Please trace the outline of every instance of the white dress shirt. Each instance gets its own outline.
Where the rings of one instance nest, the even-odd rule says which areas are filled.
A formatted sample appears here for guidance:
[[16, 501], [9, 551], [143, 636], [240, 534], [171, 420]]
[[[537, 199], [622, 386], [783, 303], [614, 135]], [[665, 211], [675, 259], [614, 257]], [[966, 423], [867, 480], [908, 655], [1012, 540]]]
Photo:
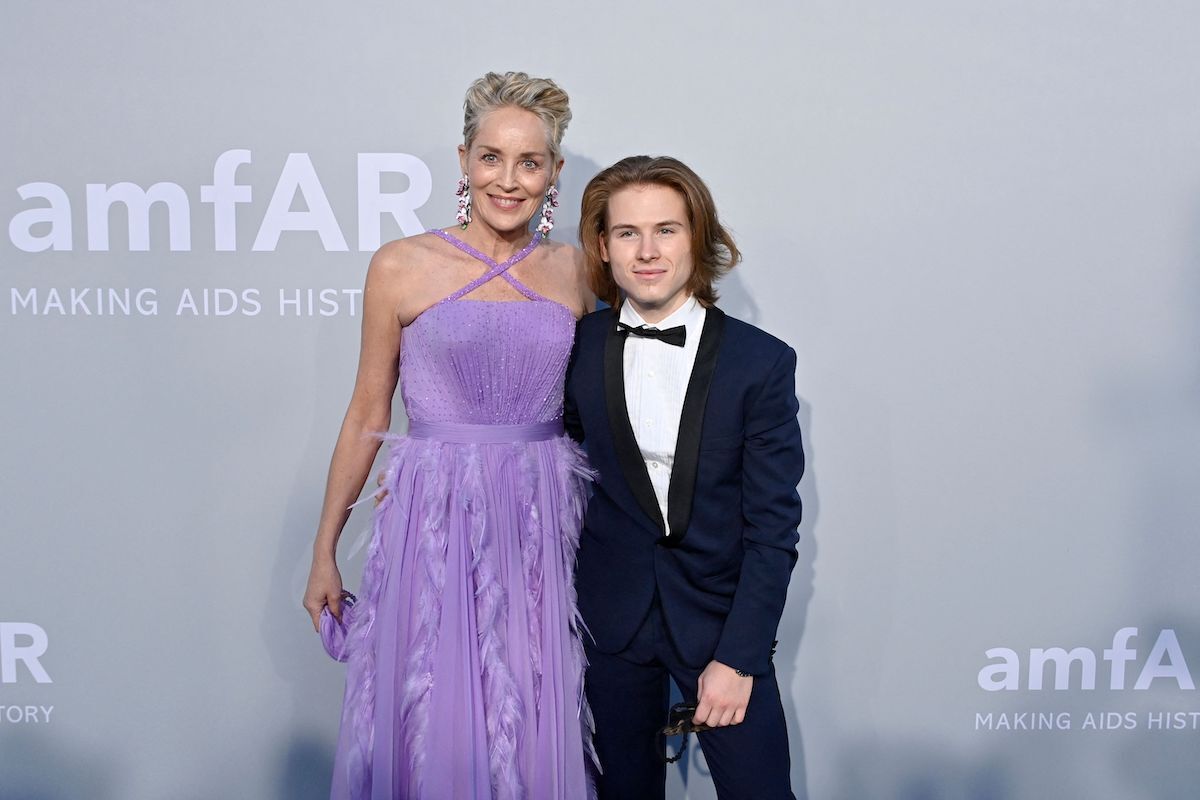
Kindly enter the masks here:
[[686, 330], [685, 345], [678, 347], [658, 340], [631, 335], [627, 336], [623, 356], [626, 401], [631, 425], [649, 475], [668, 535], [668, 493], [685, 394], [694, 364], [707, 310], [693, 297], [689, 297], [680, 308], [656, 324], [648, 325], [627, 301], [622, 304], [619, 320], [627, 325], [663, 329], [684, 325]]

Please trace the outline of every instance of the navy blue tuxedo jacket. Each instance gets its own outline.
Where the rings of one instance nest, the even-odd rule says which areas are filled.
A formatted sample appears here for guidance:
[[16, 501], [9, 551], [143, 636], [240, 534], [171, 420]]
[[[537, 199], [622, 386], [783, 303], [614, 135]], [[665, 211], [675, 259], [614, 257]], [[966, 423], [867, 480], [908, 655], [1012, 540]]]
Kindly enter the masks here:
[[576, 579], [579, 607], [595, 647], [606, 654], [623, 651], [641, 625], [657, 591], [671, 640], [683, 662], [700, 669], [713, 659], [751, 674], [766, 674], [796, 555], [801, 506], [797, 486], [805, 466], [794, 384], [796, 353], [782, 341], [713, 307], [708, 311], [684, 403], [668, 496], [669, 537], [628, 418], [624, 389], [623, 336], [616, 332], [617, 313], [611, 308], [598, 311], [580, 320], [573, 357], [567, 373], [564, 418], [569, 433], [582, 444], [599, 475], [587, 511], [579, 546]]

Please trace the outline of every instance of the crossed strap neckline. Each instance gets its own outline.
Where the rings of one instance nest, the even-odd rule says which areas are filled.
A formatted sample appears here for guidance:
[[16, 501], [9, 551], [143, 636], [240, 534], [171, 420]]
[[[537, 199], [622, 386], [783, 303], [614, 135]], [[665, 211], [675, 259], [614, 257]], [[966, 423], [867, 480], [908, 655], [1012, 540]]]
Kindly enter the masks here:
[[496, 277], [501, 277], [515, 289], [529, 300], [553, 302], [527, 287], [514, 276], [509, 273], [510, 269], [529, 255], [537, 248], [544, 238], [540, 232], [536, 232], [528, 244], [504, 262], [498, 262], [457, 237], [443, 230], [435, 228], [428, 231], [458, 249], [489, 266], [489, 270], [446, 298], [441, 302], [449, 302], [457, 300]]

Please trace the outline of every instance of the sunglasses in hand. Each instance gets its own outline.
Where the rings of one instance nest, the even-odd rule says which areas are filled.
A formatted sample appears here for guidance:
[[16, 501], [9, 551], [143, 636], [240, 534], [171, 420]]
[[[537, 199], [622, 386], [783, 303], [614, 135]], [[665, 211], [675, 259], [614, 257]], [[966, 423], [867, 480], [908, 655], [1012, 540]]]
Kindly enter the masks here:
[[692, 733], [710, 730], [711, 726], [704, 723], [696, 723], [692, 721], [698, 706], [694, 703], [678, 703], [671, 707], [668, 717], [668, 722], [661, 732], [665, 736], [684, 735], [688, 733]]
[[[706, 724], [692, 722], [697, 708], [696, 703], [677, 703], [669, 711], [667, 725], [661, 729], [660, 734], [663, 738], [664, 758], [667, 764], [678, 762], [686, 749], [687, 741], [687, 734], [710, 730], [711, 726]], [[666, 754], [666, 745], [665, 738], [672, 736], [683, 736], [679, 749], [673, 756]]]

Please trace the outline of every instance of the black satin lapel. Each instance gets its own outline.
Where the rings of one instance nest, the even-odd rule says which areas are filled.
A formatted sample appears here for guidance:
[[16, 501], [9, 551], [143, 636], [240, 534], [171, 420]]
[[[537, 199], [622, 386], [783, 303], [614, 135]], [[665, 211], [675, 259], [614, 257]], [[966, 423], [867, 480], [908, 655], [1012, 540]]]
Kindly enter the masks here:
[[699, 345], [683, 403], [675, 453], [668, 493], [668, 516], [671, 534], [660, 542], [668, 546], [677, 546], [686, 535], [691, 516], [698, 465], [700, 441], [704, 414], [724, 328], [725, 314], [719, 309], [711, 306], [707, 311]]
[[623, 352], [626, 337], [616, 333], [616, 315], [614, 311], [605, 344], [604, 366], [605, 370], [605, 396], [613, 443], [620, 468], [633, 495], [642, 509], [661, 531], [665, 530], [664, 521], [643, 459], [629, 419], [625, 392]]

